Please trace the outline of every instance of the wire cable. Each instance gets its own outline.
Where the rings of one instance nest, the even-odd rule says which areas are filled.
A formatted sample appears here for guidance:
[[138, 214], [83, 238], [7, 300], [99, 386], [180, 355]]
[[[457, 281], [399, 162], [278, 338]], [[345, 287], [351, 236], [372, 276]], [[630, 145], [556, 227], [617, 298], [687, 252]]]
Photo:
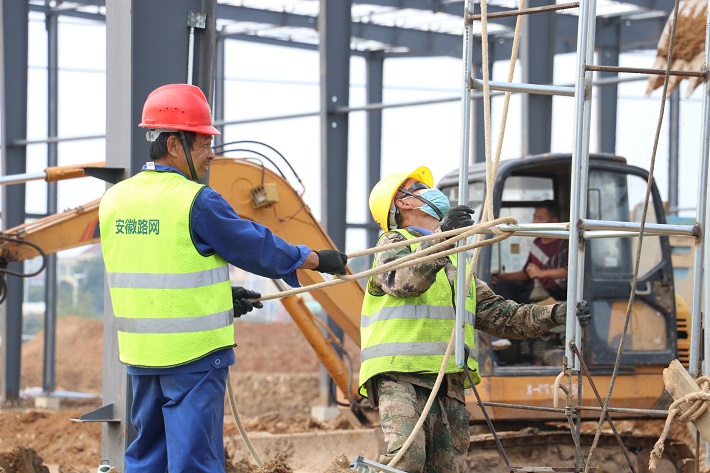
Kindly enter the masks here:
[[[224, 148], [227, 146], [237, 144], [254, 144], [262, 146], [267, 148], [271, 150], [277, 154], [284, 162], [289, 168], [296, 179], [301, 186], [303, 190], [299, 195], [303, 195], [305, 192], [305, 186], [303, 182], [298, 174], [290, 163], [283, 154], [273, 147], [265, 143], [259, 141], [253, 140], [241, 140], [237, 141], [223, 143], [218, 145], [213, 148], [216, 151]], [[279, 173], [285, 178], [285, 176], [279, 169]], [[273, 162], [274, 161], [268, 160], [273, 164], [278, 168]], [[221, 151], [224, 153], [225, 151]]]
[[7, 269], [6, 267], [0, 267], [0, 305], [4, 302], [7, 296], [7, 284], [5, 280], [5, 275], [8, 275], [25, 278], [33, 277], [41, 273], [47, 266], [47, 254], [35, 243], [19, 238], [0, 234], [0, 240], [16, 243], [29, 246], [35, 249], [43, 260], [39, 269], [30, 273], [23, 273]]

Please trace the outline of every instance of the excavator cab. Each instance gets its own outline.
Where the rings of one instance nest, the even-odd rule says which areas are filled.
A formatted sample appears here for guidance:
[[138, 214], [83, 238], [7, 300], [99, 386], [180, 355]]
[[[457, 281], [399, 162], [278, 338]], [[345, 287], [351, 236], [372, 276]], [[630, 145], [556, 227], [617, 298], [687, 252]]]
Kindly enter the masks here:
[[[653, 365], [655, 372], [678, 356], [677, 337], [687, 338], [687, 332], [678, 334], [670, 244], [666, 236], [646, 236], [643, 241], [635, 298], [621, 360], [621, 369], [628, 373], [637, 373]], [[584, 240], [585, 274], [583, 293], [591, 308], [592, 321], [584, 336], [583, 356], [588, 367], [593, 371], [611, 372], [623, 330], [639, 242], [639, 237], [597, 238]], [[553, 200], [560, 208], [560, 222], [569, 222], [571, 175], [571, 154], [545, 154], [500, 162], [493, 196], [495, 217], [513, 216], [521, 223], [531, 223], [534, 210], [542, 201]], [[554, 329], [538, 338], [530, 340], [510, 340], [511, 344], [505, 348], [495, 351], [488, 335], [479, 333], [479, 365], [489, 389], [503, 397], [500, 402], [527, 402], [534, 394], [539, 381], [516, 389], [528, 394], [515, 394], [510, 384], [498, 391], [494, 385], [499, 381], [509, 383], [516, 377], [537, 378], [554, 375], [560, 372], [564, 350], [564, 330]], [[640, 223], [646, 191], [648, 173], [617, 156], [597, 154], [590, 156], [587, 219]], [[488, 283], [494, 273], [522, 270], [535, 237], [515, 235], [494, 245], [483, 247], [478, 259], [477, 276]], [[480, 216], [486, 191], [485, 164], [474, 164], [469, 171], [468, 204], [476, 210], [476, 220]], [[646, 223], [665, 223], [664, 207], [654, 182], [652, 187]], [[458, 172], [453, 172], [443, 178], [438, 187], [448, 196], [454, 206], [458, 203]], [[555, 302], [549, 299], [541, 303]]]

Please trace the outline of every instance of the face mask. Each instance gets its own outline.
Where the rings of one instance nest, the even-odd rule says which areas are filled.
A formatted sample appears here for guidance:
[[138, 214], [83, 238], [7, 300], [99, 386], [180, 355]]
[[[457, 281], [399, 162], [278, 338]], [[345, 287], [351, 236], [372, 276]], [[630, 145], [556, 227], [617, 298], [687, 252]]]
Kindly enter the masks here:
[[[419, 209], [440, 221], [441, 221], [443, 217], [450, 209], [450, 203], [448, 197], [439, 190], [437, 189], [425, 189], [418, 196], [430, 202], [419, 208]], [[431, 206], [433, 205], [441, 213], [442, 217], [440, 217], [436, 210]]]

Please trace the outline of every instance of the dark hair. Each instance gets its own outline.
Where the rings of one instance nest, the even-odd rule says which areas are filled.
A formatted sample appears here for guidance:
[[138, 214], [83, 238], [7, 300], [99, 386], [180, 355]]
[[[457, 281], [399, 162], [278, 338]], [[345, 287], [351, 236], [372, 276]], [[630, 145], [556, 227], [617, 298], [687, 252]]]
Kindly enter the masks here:
[[546, 200], [538, 203], [535, 208], [542, 208], [547, 210], [549, 214], [555, 218], [560, 219], [560, 207], [555, 201], [551, 200]]
[[[167, 143], [170, 136], [174, 136], [180, 141], [180, 132], [162, 132], [151, 144], [149, 153], [150, 159], [154, 161], [158, 159], [162, 158], [168, 154]], [[190, 150], [193, 150], [193, 144], [197, 134], [194, 132], [184, 131], [185, 137]]]

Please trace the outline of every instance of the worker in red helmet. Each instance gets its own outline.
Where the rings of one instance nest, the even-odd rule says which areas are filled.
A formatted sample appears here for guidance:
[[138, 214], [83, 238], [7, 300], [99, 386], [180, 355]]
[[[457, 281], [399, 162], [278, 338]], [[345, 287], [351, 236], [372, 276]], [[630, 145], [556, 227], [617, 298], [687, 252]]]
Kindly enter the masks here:
[[304, 245], [291, 245], [260, 224], [242, 219], [221, 195], [209, 187], [195, 182], [205, 176], [215, 156], [211, 147], [212, 138], [220, 132], [212, 126], [210, 107], [200, 88], [185, 84], [168, 84], [153, 91], [146, 100], [140, 127], [147, 128], [147, 138], [151, 142], [150, 160], [138, 174], [113, 186], [103, 196], [99, 210], [103, 250], [119, 347], [119, 356], [131, 377], [133, 398], [130, 415], [138, 437], [128, 446], [125, 457], [125, 473], [152, 472], [225, 472], [223, 436], [224, 399], [228, 367], [235, 363], [233, 318], [260, 307], [258, 292], [230, 285], [228, 264], [268, 278], [282, 279], [292, 286], [299, 286], [296, 269], [309, 269], [332, 274], [346, 274], [347, 255], [336, 250], [313, 251]]

